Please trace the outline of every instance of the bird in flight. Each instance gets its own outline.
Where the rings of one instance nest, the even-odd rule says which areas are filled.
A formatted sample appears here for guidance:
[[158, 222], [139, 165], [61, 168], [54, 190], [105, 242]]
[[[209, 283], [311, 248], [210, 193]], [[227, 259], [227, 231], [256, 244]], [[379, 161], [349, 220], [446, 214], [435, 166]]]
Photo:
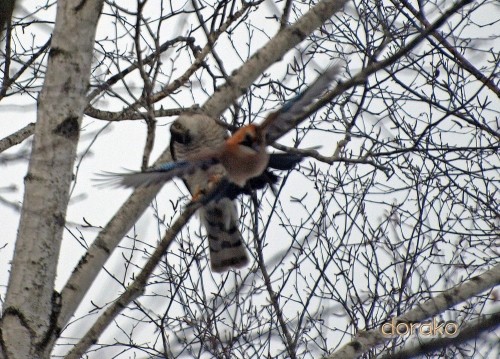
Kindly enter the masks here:
[[272, 189], [278, 178], [272, 170], [290, 170], [304, 158], [301, 154], [269, 153], [266, 148], [298, 124], [296, 119], [304, 113], [304, 108], [310, 105], [324, 92], [339, 73], [339, 66], [333, 66], [315, 80], [310, 87], [286, 103], [278, 110], [270, 114], [260, 125], [252, 124], [241, 127], [232, 136], [212, 118], [203, 114], [187, 113], [183, 114], [176, 119], [170, 128], [171, 136], [170, 149], [173, 161], [157, 165], [142, 172], [118, 173], [105, 173], [105, 182], [117, 186], [134, 188], [164, 183], [176, 177], [182, 178], [194, 200], [200, 200], [203, 204], [199, 211], [201, 221], [206, 229], [209, 244], [211, 268], [215, 272], [224, 272], [232, 268], [240, 268], [246, 266], [249, 260], [242, 236], [238, 228], [239, 219], [235, 199], [238, 195], [262, 188], [268, 183]]
[[[226, 196], [231, 199], [242, 193], [248, 193], [249, 190], [262, 188], [266, 183], [272, 184], [278, 179], [267, 169], [287, 170], [291, 169], [304, 158], [300, 154], [277, 153], [269, 153], [266, 148], [298, 124], [296, 119], [301, 115], [306, 107], [310, 105], [326, 90], [329, 85], [338, 75], [340, 68], [337, 64], [330, 68], [317, 78], [309, 88], [286, 103], [278, 110], [270, 114], [260, 125], [253, 123], [240, 128], [230, 137], [219, 134], [215, 142], [207, 133], [225, 131], [214, 121], [200, 121], [199, 125], [196, 120], [186, 120], [187, 116], [198, 119], [206, 116], [199, 114], [183, 114], [173, 124], [171, 128], [171, 152], [175, 147], [175, 143], [185, 144], [190, 141], [196, 143], [197, 151], [185, 151], [183, 156], [172, 156], [174, 161], [157, 165], [141, 172], [119, 173], [110, 173], [106, 175], [108, 183], [118, 186], [134, 188], [167, 182], [176, 177], [181, 178], [192, 175], [198, 171], [206, 172], [210, 168], [214, 166], [220, 166], [224, 167], [224, 173], [217, 176], [212, 176], [212, 187], [218, 183], [218, 188], [216, 192], [201, 199], [206, 203]], [[201, 132], [206, 132], [208, 136], [197, 138], [192, 133], [197, 127], [202, 127]], [[195, 199], [201, 198], [204, 191], [200, 187], [199, 195]]]

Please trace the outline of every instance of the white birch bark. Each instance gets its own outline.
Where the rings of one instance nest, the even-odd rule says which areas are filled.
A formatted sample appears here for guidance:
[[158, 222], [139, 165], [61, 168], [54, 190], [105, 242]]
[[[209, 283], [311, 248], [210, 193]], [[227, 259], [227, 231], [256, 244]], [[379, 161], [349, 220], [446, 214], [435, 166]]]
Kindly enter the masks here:
[[1, 324], [2, 336], [2, 355], [9, 358], [48, 358], [51, 348], [47, 346], [47, 338], [59, 330], [55, 325], [59, 304], [58, 296], [53, 289], [64, 226], [75, 157], [79, 137], [80, 123], [86, 103], [85, 95], [88, 87], [96, 27], [102, 6], [102, 0], [70, 0], [58, 2], [56, 19], [44, 85], [38, 101], [37, 123], [28, 172], [25, 178], [25, 192], [18, 234]]

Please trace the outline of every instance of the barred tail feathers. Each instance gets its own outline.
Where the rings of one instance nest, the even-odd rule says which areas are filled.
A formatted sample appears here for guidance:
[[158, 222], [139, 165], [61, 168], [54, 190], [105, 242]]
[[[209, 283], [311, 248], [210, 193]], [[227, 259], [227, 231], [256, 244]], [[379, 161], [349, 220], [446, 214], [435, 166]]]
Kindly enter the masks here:
[[212, 271], [217, 272], [224, 272], [234, 268], [240, 268], [246, 266], [249, 262], [249, 257], [241, 234], [238, 228], [238, 219], [236, 205], [226, 197], [216, 202], [213, 202], [200, 209], [200, 218], [205, 227], [207, 234], [210, 253], [210, 260]]

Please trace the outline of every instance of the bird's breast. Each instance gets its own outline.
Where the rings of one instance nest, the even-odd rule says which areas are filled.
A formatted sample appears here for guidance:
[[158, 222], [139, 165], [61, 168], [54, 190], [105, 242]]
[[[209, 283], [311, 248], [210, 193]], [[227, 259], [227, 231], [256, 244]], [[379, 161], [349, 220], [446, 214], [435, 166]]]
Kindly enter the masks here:
[[239, 146], [239, 148], [232, 150], [227, 150], [221, 157], [221, 162], [227, 171], [227, 175], [230, 181], [242, 187], [244, 187], [247, 181], [251, 178], [261, 175], [267, 167], [269, 160], [269, 155], [264, 147], [259, 153], [245, 146]]

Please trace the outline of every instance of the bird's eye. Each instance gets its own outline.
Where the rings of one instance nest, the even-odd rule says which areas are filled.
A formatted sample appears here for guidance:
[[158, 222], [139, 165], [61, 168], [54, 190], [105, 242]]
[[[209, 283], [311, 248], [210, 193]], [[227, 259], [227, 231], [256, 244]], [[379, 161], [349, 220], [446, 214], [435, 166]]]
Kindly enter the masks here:
[[247, 133], [244, 138], [241, 142], [240, 144], [244, 146], [251, 147], [253, 147], [255, 141], [253, 136], [251, 134]]

